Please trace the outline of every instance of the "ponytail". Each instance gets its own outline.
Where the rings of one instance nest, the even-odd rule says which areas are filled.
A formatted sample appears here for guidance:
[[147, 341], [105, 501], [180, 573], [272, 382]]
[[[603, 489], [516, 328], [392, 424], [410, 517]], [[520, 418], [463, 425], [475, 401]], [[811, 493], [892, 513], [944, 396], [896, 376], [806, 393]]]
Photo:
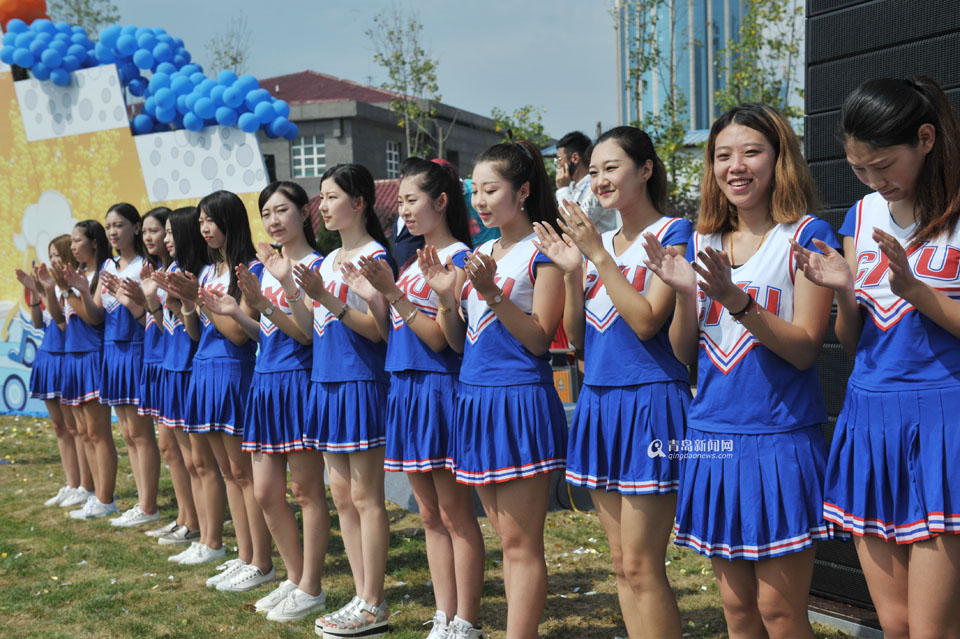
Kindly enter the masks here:
[[522, 140], [517, 142], [497, 144], [489, 148], [478, 157], [476, 164], [488, 162], [494, 165], [497, 173], [510, 183], [514, 191], [518, 191], [524, 183], [529, 183], [530, 191], [524, 205], [527, 214], [531, 222], [548, 223], [557, 227], [558, 208], [551, 183], [547, 174], [540, 149], [530, 141]]

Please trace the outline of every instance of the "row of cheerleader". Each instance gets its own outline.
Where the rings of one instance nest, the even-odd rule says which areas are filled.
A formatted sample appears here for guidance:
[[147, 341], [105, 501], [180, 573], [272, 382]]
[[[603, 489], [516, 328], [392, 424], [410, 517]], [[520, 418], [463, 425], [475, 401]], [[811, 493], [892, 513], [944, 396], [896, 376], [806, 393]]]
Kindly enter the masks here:
[[[236, 195], [218, 190], [192, 207], [139, 214], [125, 203], [108, 210], [105, 228], [90, 219], [50, 245], [51, 266], [17, 274], [28, 290], [35, 324], [48, 324], [31, 382], [31, 393], [48, 401], [68, 484], [49, 504], [75, 505], [78, 520], [116, 514], [111, 523], [125, 528], [156, 522], [160, 454], [170, 469], [178, 510], [176, 521], [146, 533], [187, 548], [169, 559], [185, 564], [224, 561], [206, 584], [222, 591], [246, 591], [279, 579], [270, 554], [275, 542], [287, 577], [254, 605], [271, 620], [292, 621], [326, 609], [322, 580], [331, 520], [323, 479], [326, 470], [357, 592], [349, 603], [316, 619], [316, 632], [324, 637], [379, 636], [389, 628], [384, 583], [389, 532], [384, 500], [384, 471], [406, 472], [422, 516], [436, 608], [428, 639], [479, 637], [485, 547], [473, 508], [474, 488], [502, 545], [508, 639], [536, 638], [548, 590], [543, 537], [553, 471], [588, 489], [609, 541], [623, 619], [630, 637], [682, 637], [681, 616], [663, 564], [669, 540], [712, 559], [730, 637], [814, 637], [805, 612], [817, 540], [853, 538], [886, 637], [960, 637], [951, 609], [960, 596], [960, 435], [953, 421], [960, 412], [960, 126], [941, 87], [927, 78], [870, 80], [845, 100], [838, 133], [853, 173], [873, 191], [849, 210], [838, 233], [818, 216], [817, 192], [788, 119], [770, 107], [747, 103], [722, 114], [709, 131], [697, 224], [667, 214], [668, 178], [648, 134], [634, 127], [616, 127], [600, 136], [589, 157], [590, 187], [605, 210], [619, 210], [623, 226], [601, 233], [577, 204], [556, 201], [538, 148], [526, 142], [495, 144], [473, 166], [471, 202], [485, 225], [501, 236], [473, 248], [460, 181], [450, 165], [413, 158], [403, 163], [398, 215], [425, 244], [407, 264], [395, 265], [374, 209], [374, 180], [362, 165], [339, 165], [325, 171], [320, 186], [322, 223], [340, 236], [341, 247], [322, 256], [315, 243], [304, 189], [292, 182], [272, 182], [259, 196], [262, 223], [274, 243], [253, 244], [245, 206]], [[856, 358], [831, 445], [820, 428], [827, 420], [815, 367], [835, 300], [838, 341]], [[553, 382], [549, 348], [560, 326], [584, 359], [583, 386], [569, 427]], [[114, 501], [117, 455], [110, 432], [110, 406], [116, 411], [134, 470], [139, 503], [120, 514]], [[238, 557], [226, 560], [222, 538], [226, 503], [236, 530]], [[303, 535], [286, 500], [287, 475], [302, 513]], [[691, 394], [688, 367], [696, 366], [698, 392]]]

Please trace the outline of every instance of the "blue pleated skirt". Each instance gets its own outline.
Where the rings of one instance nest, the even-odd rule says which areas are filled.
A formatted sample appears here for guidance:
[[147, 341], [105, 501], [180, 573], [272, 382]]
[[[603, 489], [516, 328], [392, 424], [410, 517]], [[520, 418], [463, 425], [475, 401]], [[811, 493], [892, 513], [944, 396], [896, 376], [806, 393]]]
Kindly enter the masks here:
[[522, 479], [564, 468], [566, 461], [567, 425], [562, 404], [552, 384], [519, 384], [511, 386], [477, 386], [461, 382], [456, 403], [455, 434], [451, 447], [451, 468], [455, 473], [457, 482], [479, 485]]
[[61, 400], [65, 405], [77, 406], [100, 397], [102, 357], [101, 351], [91, 351], [93, 352], [64, 353], [61, 383]]
[[62, 391], [62, 381], [63, 353], [53, 353], [49, 351], [38, 350], [30, 370], [29, 389], [30, 397], [43, 400], [60, 398]]
[[449, 462], [449, 443], [454, 422], [457, 376], [453, 374], [411, 370], [393, 373], [387, 399], [385, 470], [397, 472], [428, 472], [445, 468]]
[[308, 370], [293, 370], [280, 372], [255, 372], [251, 382], [246, 407], [246, 423], [244, 427], [242, 447], [243, 451], [279, 454], [305, 450], [304, 439], [304, 426], [306, 422], [306, 408], [310, 382]]
[[580, 393], [570, 429], [567, 452], [566, 479], [570, 484], [629, 495], [676, 492], [679, 484], [679, 460], [668, 454], [672, 443], [683, 440], [687, 413], [691, 397], [688, 383], [662, 382], [621, 387], [585, 385]]
[[159, 381], [160, 401], [158, 423], [167, 428], [185, 428], [186, 424], [188, 405], [192, 403], [192, 399], [188, 394], [191, 376], [191, 371], [173, 371], [162, 368]]
[[243, 362], [230, 358], [213, 358], [209, 359], [194, 359], [187, 394], [188, 399], [185, 432], [192, 433], [221, 432], [242, 438], [245, 420], [245, 407], [253, 374], [254, 363], [250, 362]]
[[960, 411], [960, 389], [952, 388], [911, 391], [871, 392], [849, 385], [834, 435], [827, 467], [824, 501], [824, 518], [845, 531], [859, 536], [868, 535], [903, 544], [919, 541], [944, 533], [960, 533], [960, 429], [956, 426]]
[[162, 395], [160, 384], [163, 370], [161, 363], [149, 362], [144, 362], [142, 367], [138, 394], [139, 399], [138, 410], [139, 415], [147, 416], [158, 418], [160, 414]]
[[346, 382], [311, 382], [307, 403], [307, 414], [303, 439], [306, 449], [332, 453], [346, 453], [357, 452], [384, 446], [385, 442], [385, 424], [387, 385], [373, 381], [350, 381]]
[[142, 372], [143, 342], [124, 342], [104, 341], [101, 375], [101, 383], [100, 402], [111, 406], [124, 405], [137, 405], [139, 401], [140, 377]]
[[784, 555], [806, 549], [815, 541], [832, 536], [832, 528], [823, 520], [821, 502], [827, 450], [820, 426], [811, 426], [790, 432], [755, 435], [707, 433], [689, 427], [680, 447], [681, 460], [680, 481], [675, 530], [675, 545], [687, 547], [709, 557], [756, 560]]

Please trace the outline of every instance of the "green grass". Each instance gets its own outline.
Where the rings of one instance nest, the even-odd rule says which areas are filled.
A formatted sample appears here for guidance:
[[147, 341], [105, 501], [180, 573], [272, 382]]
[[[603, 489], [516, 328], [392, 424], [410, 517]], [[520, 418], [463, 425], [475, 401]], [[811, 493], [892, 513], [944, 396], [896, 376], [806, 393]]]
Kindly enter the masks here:
[[[85, 522], [68, 519], [67, 509], [45, 508], [42, 504], [63, 482], [55, 441], [48, 420], [0, 416], [0, 637], [23, 639], [126, 638], [194, 639], [211, 637], [258, 638], [313, 637], [313, 617], [286, 626], [268, 621], [253, 612], [253, 602], [268, 589], [238, 594], [221, 593], [205, 588], [204, 581], [212, 572], [211, 566], [181, 567], [165, 560], [172, 550], [135, 531], [115, 529], [103, 520]], [[549, 581], [548, 598], [540, 635], [557, 639], [625, 636], [605, 536], [594, 514], [562, 511], [549, 514], [545, 538]], [[394, 639], [420, 639], [428, 632], [421, 624], [433, 616], [434, 607], [419, 517], [388, 503], [391, 531], [386, 583]], [[719, 596], [708, 560], [689, 551], [671, 546], [667, 551], [668, 572], [682, 611], [685, 638], [717, 638], [726, 636]], [[499, 547], [488, 521], [480, 519], [488, 554], [480, 621], [493, 638], [502, 638], [506, 612]], [[335, 610], [353, 596], [352, 582], [335, 516], [323, 581], [329, 609]], [[117, 500], [121, 509], [133, 505], [134, 486], [122, 439], [116, 441], [121, 454]], [[161, 478], [161, 516], [165, 522], [176, 513], [168, 474]], [[816, 627], [818, 639], [839, 639], [847, 635]], [[228, 525], [225, 542], [229, 551], [236, 545]]]

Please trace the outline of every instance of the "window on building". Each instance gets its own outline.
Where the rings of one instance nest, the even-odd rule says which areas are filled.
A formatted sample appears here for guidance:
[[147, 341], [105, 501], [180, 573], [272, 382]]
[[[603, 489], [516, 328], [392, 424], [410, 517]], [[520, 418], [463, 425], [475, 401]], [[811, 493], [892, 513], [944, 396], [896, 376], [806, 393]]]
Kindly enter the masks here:
[[399, 142], [387, 141], [386, 152], [386, 177], [389, 179], [401, 177], [399, 169], [400, 163], [400, 148], [401, 146]]
[[291, 174], [293, 178], [312, 177], [320, 177], [326, 169], [325, 142], [323, 136], [300, 136], [294, 143], [291, 148], [292, 169]]

